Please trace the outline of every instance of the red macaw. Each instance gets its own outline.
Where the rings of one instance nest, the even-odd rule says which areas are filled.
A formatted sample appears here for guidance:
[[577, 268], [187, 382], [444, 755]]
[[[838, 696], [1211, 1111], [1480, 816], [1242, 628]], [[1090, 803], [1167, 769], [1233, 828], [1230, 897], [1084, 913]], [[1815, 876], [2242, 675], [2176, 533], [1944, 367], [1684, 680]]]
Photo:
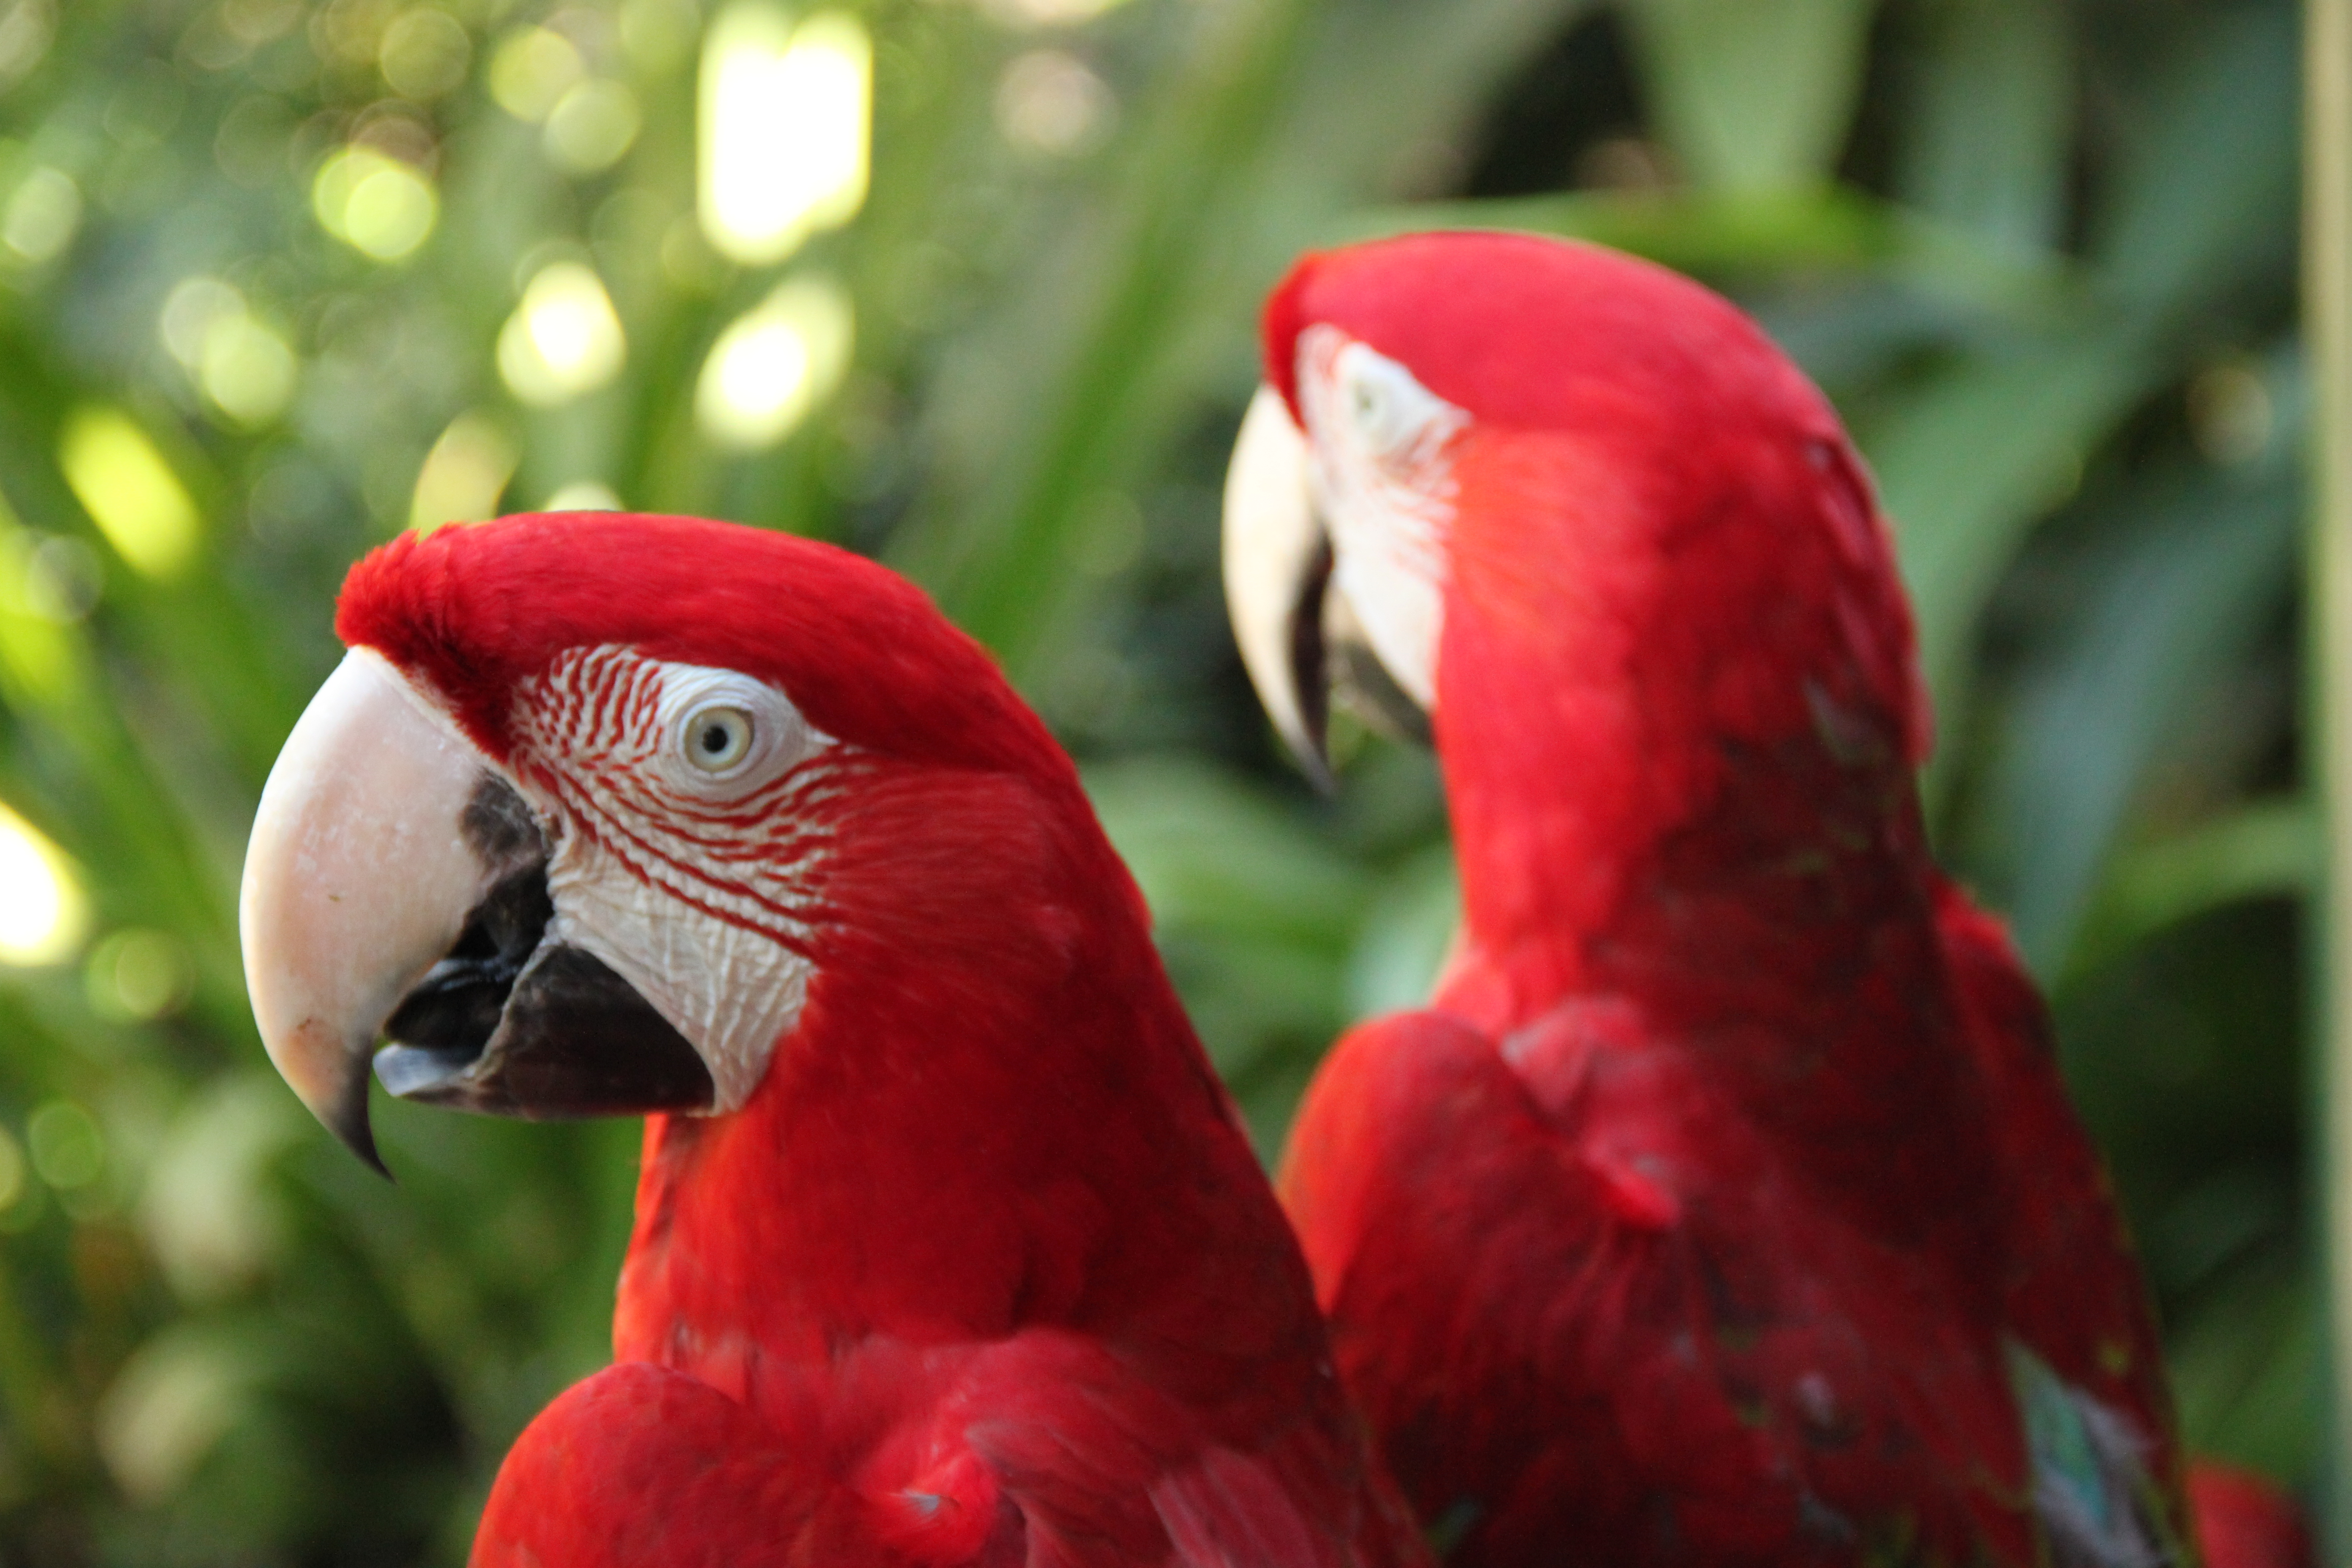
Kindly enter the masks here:
[[1930, 859], [1913, 782], [1931, 731], [1906, 601], [1865, 470], [1827, 401], [1739, 310], [1686, 279], [1605, 249], [1517, 235], [1421, 234], [1305, 258], [1264, 312], [1265, 385], [1246, 417], [1227, 486], [1226, 581], [1240, 647], [1276, 727], [1318, 772], [1329, 683], [1374, 715], [1434, 727], [1459, 858], [1464, 923], [1430, 1005], [1367, 1023], [1340, 1040], [1307, 1094], [1281, 1177], [1349, 1382], [1399, 1480], [1459, 1567], [1894, 1562], [2139, 1568], [2191, 1562], [2171, 1405], [2146, 1289], [2102, 1167], [2065, 1095], [2041, 1001], [2001, 931]]
[[351, 651], [296, 726], [265, 790], [246, 872], [241, 917], [252, 999], [272, 1059], [319, 1117], [371, 1161], [367, 1070], [404, 1099], [531, 1118], [649, 1111], [635, 1230], [619, 1289], [613, 1366], [572, 1389], [533, 1421], [500, 1469], [472, 1556], [484, 1568], [1012, 1565], [1417, 1564], [1426, 1553], [1378, 1474], [1337, 1381], [1300, 1252], [1152, 951], [1140, 898], [1096, 824], [1070, 763], [978, 647], [884, 569], [817, 543], [692, 519], [534, 516], [397, 541], [352, 569], [336, 622]]
[[2315, 1542], [2299, 1505], [2264, 1476], [2211, 1460], [2192, 1459], [2188, 1469], [2187, 1489], [2200, 1545], [2208, 1568], [2310, 1568], [2316, 1561]]

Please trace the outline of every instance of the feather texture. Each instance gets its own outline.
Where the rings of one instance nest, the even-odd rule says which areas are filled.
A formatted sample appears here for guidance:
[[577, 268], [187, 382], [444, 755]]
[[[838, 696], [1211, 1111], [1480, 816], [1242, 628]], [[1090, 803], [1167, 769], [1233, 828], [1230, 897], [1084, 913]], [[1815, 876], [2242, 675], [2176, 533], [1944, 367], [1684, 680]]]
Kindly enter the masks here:
[[2145, 1290], [2095, 1153], [2064, 1097], [2040, 1002], [1998, 927], [1941, 878], [1927, 852], [1912, 781], [1930, 732], [1893, 550], [1861, 463], [1822, 396], [1727, 301], [1655, 268], [1593, 248], [1502, 235], [1428, 235], [1307, 258], [1267, 307], [1267, 378], [1297, 404], [1304, 333], [1337, 332], [1392, 360], [1465, 418], [1445, 453], [1453, 487], [1433, 718], [1464, 879], [1465, 939], [1428, 1011], [1368, 1024], [1342, 1042], [1309, 1092], [1283, 1177], [1349, 1379], [1422, 1518], [1444, 1526], [1455, 1564], [1993, 1563], [2133, 1568], [2189, 1561], [2171, 1415]]
[[[1380, 1568], [1422, 1561], [1419, 1540], [1377, 1476], [1335, 1374], [1299, 1250], [1152, 951], [1140, 897], [1097, 827], [1069, 762], [979, 649], [887, 571], [824, 545], [688, 519], [532, 517], [398, 542], [355, 568], [341, 602], [342, 635], [391, 658], [530, 793], [551, 839], [621, 835], [616, 862], [643, 871], [645, 894], [769, 930], [806, 964], [806, 996], [740, 1110], [651, 1118], [614, 1331], [618, 1364], [565, 1394], [530, 1426], [499, 1474], [474, 1552], [484, 1568], [782, 1563], [868, 1568], [919, 1564]], [[664, 670], [730, 671], [773, 688], [818, 736], [743, 809], [705, 809], [653, 790], [635, 716], [661, 713]], [[645, 965], [700, 964], [703, 953], [645, 952]], [[604, 681], [578, 675], [583, 658], [622, 673]], [[646, 931], [705, 929], [648, 918]]]

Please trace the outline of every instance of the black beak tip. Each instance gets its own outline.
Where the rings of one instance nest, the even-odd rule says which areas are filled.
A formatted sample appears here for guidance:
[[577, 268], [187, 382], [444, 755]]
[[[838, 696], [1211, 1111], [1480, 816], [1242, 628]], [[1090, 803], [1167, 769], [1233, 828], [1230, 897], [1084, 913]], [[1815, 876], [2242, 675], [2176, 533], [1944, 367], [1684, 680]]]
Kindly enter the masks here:
[[1318, 734], [1314, 739], [1310, 746], [1297, 753], [1301, 769], [1318, 795], [1328, 798], [1335, 797], [1339, 792], [1338, 781], [1329, 762], [1323, 737]]
[[327, 1124], [331, 1131], [365, 1164], [390, 1182], [393, 1178], [375, 1144], [369, 1116], [369, 1073], [354, 1073], [340, 1104]]

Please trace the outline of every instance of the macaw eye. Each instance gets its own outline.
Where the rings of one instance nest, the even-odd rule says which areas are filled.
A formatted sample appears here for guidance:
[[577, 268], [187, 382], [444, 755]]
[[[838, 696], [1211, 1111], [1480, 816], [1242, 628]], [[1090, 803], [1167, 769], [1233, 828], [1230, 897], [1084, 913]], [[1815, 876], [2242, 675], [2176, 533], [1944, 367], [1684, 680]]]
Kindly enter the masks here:
[[728, 706], [713, 706], [692, 713], [684, 727], [684, 748], [687, 760], [698, 770], [713, 773], [722, 773], [736, 765], [750, 752], [754, 740], [751, 718], [740, 709]]
[[1401, 461], [1417, 460], [1429, 455], [1425, 448], [1433, 437], [1441, 441], [1454, 428], [1455, 410], [1423, 388], [1404, 366], [1360, 343], [1351, 342], [1339, 352], [1335, 364], [1346, 418], [1366, 447], [1378, 458]]

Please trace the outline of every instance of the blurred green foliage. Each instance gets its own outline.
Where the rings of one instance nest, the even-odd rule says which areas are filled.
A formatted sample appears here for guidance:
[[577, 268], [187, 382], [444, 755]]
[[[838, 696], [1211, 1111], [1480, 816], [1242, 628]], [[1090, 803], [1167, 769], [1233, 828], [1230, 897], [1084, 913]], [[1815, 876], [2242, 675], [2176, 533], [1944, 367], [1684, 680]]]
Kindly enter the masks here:
[[[1941, 722], [1929, 799], [1948, 858], [2011, 917], [2057, 1004], [2069, 1073], [2113, 1163], [2160, 1296], [2191, 1441], [2299, 1482], [2315, 1475], [2319, 1328], [2300, 1163], [2307, 1130], [2299, 922], [2318, 833], [2298, 794], [2296, 539], [2305, 403], [2294, 332], [2295, 16], [2282, 0], [845, 0], [873, 37], [873, 172], [862, 213], [772, 265], [724, 261], [695, 223], [697, 66], [707, 18], [692, 0], [0, 0], [0, 798], [68, 858], [88, 920], [62, 961], [0, 970], [0, 1563], [456, 1563], [499, 1455], [543, 1401], [600, 1360], [629, 1205], [634, 1127], [520, 1127], [386, 1106], [387, 1186], [328, 1142], [269, 1073], [246, 1016], [232, 911], [245, 828], [275, 747], [334, 657], [329, 605], [344, 565], [421, 513], [534, 508], [584, 483], [632, 507], [712, 513], [837, 539], [909, 570], [992, 647], [1075, 751], [1156, 910], [1171, 968], [1269, 1152], [1318, 1050], [1351, 1018], [1419, 995], [1451, 930], [1452, 875], [1432, 762], [1352, 734], [1338, 798], [1318, 800], [1275, 753], [1224, 633], [1214, 563], [1217, 482], [1255, 370], [1254, 303], [1299, 247], [1434, 223], [1505, 225], [1601, 238], [1697, 272], [1752, 307], [1847, 411], [1897, 523]], [[855, 339], [837, 383], [783, 440], [747, 452], [707, 437], [693, 413], [705, 356], [782, 279], [849, 304]], [[588, 273], [608, 298], [624, 351], [604, 384], [552, 398], [499, 347], [528, 291]]]

